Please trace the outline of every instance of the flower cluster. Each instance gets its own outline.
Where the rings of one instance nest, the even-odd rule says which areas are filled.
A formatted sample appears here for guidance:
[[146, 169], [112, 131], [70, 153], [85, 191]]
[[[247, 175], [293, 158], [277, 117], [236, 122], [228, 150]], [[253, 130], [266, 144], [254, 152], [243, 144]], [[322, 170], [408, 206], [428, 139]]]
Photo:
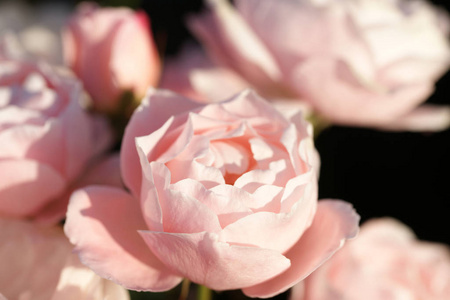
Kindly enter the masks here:
[[31, 25], [25, 16], [20, 26], [8, 20], [9, 9], [25, 9], [0, 5], [0, 258], [0, 299], [17, 299], [135, 299], [137, 294], [128, 291], [145, 291], [148, 299], [162, 295], [168, 299], [212, 299], [212, 290], [230, 297], [270, 298], [281, 294], [294, 300], [376, 299], [446, 299], [450, 293], [450, 253], [446, 245], [416, 241], [410, 229], [393, 219], [368, 221], [358, 235], [360, 217], [350, 203], [336, 199], [319, 199], [320, 156], [313, 139], [330, 123], [392, 130], [431, 131], [445, 130], [450, 124], [450, 107], [423, 104], [432, 93], [436, 82], [450, 67], [449, 20], [444, 12], [421, 0], [235, 0], [205, 0], [204, 11], [188, 16], [186, 24], [204, 48], [187, 44], [177, 58], [164, 59], [162, 38], [155, 41], [147, 13], [126, 7], [101, 7], [93, 3], [81, 3], [75, 10], [42, 10], [44, 20], [58, 15], [61, 22], [55, 25], [41, 23], [37, 13]]

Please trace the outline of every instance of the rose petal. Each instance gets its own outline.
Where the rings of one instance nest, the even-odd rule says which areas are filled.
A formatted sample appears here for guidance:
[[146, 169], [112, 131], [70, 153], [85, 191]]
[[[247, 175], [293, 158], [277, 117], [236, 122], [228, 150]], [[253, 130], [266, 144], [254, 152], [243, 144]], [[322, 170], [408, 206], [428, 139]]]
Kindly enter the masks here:
[[[339, 78], [337, 75], [338, 63], [330, 59], [322, 58], [308, 60], [298, 67], [293, 76], [293, 82], [302, 82], [302, 86], [300, 87], [307, 96], [306, 99], [313, 99], [309, 102], [325, 116], [337, 123], [369, 126], [392, 121], [400, 115], [413, 108], [432, 93], [433, 87], [431, 82], [423, 82], [419, 84], [401, 86], [392, 91], [381, 91], [364, 88], [360, 86], [356, 86], [345, 78]], [[328, 86], [324, 90], [323, 86]], [[339, 97], [338, 102], [336, 97]]]
[[[252, 30], [245, 22], [240, 15], [233, 10], [230, 4], [225, 1], [219, 0], [213, 0], [207, 2], [211, 10], [211, 14], [204, 14], [188, 20], [188, 24], [193, 31], [199, 36], [217, 58], [223, 62], [236, 68], [239, 73], [245, 74], [251, 79], [248, 81], [260, 82], [268, 82], [279, 79], [281, 75], [277, 64], [270, 52]], [[240, 41], [246, 41], [245, 45]], [[221, 36], [221, 40], [216, 38]], [[245, 65], [240, 63], [245, 61]]]
[[231, 245], [227, 243], [219, 242], [217, 235], [205, 232], [193, 234], [180, 234], [145, 231], [139, 232], [155, 255], [161, 259], [168, 267], [181, 273], [195, 283], [202, 284], [214, 290], [223, 290], [240, 288], [258, 283], [273, 277], [287, 269], [290, 264], [286, 258], [278, 252], [265, 249]]
[[24, 160], [0, 160], [0, 213], [15, 216], [29, 216], [35, 213], [52, 199], [61, 195], [66, 187], [66, 181], [62, 176], [49, 166], [34, 161]]
[[64, 165], [62, 153], [64, 148], [61, 142], [64, 138], [64, 131], [59, 122], [47, 122], [42, 126], [24, 124], [19, 126], [14, 126], [4, 130], [0, 131], [0, 143], [2, 146], [0, 149], [0, 158], [17, 159], [24, 159], [35, 160], [47, 165], [60, 172], [62, 176], [64, 171]]
[[65, 233], [75, 246], [75, 250], [79, 255], [82, 262], [91, 268], [102, 277], [107, 278], [129, 289], [137, 290], [164, 291], [174, 287], [183, 279], [167, 269], [150, 251], [140, 237], [136, 230], [147, 228], [145, 222], [140, 216], [140, 209], [137, 201], [121, 189], [97, 186], [93, 186], [76, 192], [72, 195], [69, 205], [65, 227]]
[[127, 127], [126, 127], [121, 149], [121, 167], [123, 179], [125, 184], [132, 192], [136, 196], [140, 195], [141, 174], [139, 158], [137, 153], [134, 139], [137, 137], [147, 135], [153, 132], [162, 126], [171, 116], [185, 112], [201, 106], [201, 104], [193, 102], [187, 99], [168, 91], [150, 89], [138, 109], [135, 110]]
[[223, 228], [229, 224], [232, 223], [241, 218], [252, 213], [252, 211], [245, 206], [244, 203], [249, 202], [245, 199], [251, 198], [251, 195], [233, 186], [224, 184], [216, 186], [210, 189], [205, 188], [200, 182], [188, 178], [171, 185], [171, 188], [175, 190], [181, 191], [187, 195], [196, 199], [211, 209], [217, 216], [221, 227]]
[[[291, 193], [295, 194], [296, 202], [288, 212], [275, 213], [273, 212], [258, 212], [240, 219], [224, 228], [219, 237], [220, 240], [230, 243], [255, 245], [262, 248], [275, 250], [282, 253], [291, 247], [300, 237], [303, 233], [310, 225], [316, 209], [317, 197], [317, 193], [313, 192], [304, 193], [305, 183], [301, 182], [297, 190]], [[317, 190], [311, 187], [312, 192]]]
[[303, 235], [297, 243], [285, 254], [291, 261], [291, 266], [287, 271], [272, 279], [257, 285], [243, 289], [244, 294], [250, 297], [259, 297], [266, 298], [271, 297], [284, 291], [291, 287], [298, 282], [302, 280], [329, 258], [334, 252], [341, 248], [345, 240], [353, 237], [357, 235], [359, 217], [348, 203], [339, 201], [321, 200], [319, 203], [315, 217], [311, 226]]
[[377, 127], [384, 130], [401, 131], [414, 131], [423, 132], [430, 131], [432, 132], [444, 130], [450, 127], [450, 106], [442, 106], [427, 104], [418, 107], [406, 114], [399, 117], [391, 122], [383, 124], [379, 124]]

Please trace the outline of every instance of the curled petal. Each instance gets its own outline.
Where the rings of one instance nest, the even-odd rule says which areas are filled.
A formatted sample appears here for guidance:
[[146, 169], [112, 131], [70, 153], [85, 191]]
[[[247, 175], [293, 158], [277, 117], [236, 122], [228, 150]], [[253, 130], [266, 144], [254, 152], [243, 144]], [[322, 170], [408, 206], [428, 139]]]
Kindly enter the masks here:
[[138, 290], [163, 291], [170, 289], [177, 285], [182, 278], [170, 271], [152, 254], [138, 234], [138, 230], [146, 229], [146, 225], [141, 216], [138, 201], [121, 189], [95, 186], [76, 191], [72, 196], [69, 205], [65, 227], [65, 233], [75, 246], [75, 250], [79, 255], [81, 261], [101, 276], [111, 280], [129, 289]]
[[260, 248], [232, 245], [218, 241], [217, 235], [205, 232], [193, 234], [182, 234], [146, 231], [139, 232], [155, 255], [161, 259], [168, 267], [195, 282], [216, 290], [236, 289], [256, 284], [278, 275], [290, 266], [289, 260], [279, 253], [275, 251]]
[[287, 271], [272, 279], [257, 285], [242, 289], [247, 296], [254, 297], [268, 298], [280, 293], [288, 289], [298, 282], [302, 280], [333, 255], [333, 253], [342, 247], [346, 239], [355, 237], [358, 231], [358, 227], [359, 217], [348, 203], [339, 201], [321, 200], [319, 203], [315, 217], [311, 226], [291, 249], [285, 253], [285, 256], [291, 260], [291, 266]]
[[201, 104], [192, 101], [168, 91], [150, 89], [138, 109], [135, 110], [127, 127], [123, 138], [121, 152], [121, 167], [123, 179], [125, 184], [132, 192], [136, 196], [140, 195], [141, 172], [139, 160], [134, 139], [137, 137], [147, 135], [153, 132], [162, 126], [171, 116], [182, 113], [201, 106]]

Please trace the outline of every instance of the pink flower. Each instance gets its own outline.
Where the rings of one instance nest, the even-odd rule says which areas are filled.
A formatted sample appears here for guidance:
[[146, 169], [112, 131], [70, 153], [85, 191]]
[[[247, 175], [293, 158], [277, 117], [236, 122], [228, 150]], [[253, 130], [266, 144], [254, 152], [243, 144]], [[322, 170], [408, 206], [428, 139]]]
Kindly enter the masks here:
[[435, 243], [425, 242], [417, 240], [409, 228], [395, 220], [386, 218], [368, 221], [361, 227], [361, 231], [356, 240], [350, 242], [330, 260], [313, 273], [302, 285], [294, 286], [291, 300], [354, 300], [358, 299], [377, 300], [381, 299], [400, 300], [417, 300], [421, 299], [434, 300], [443, 300], [448, 299], [450, 292], [450, 252], [447, 246]]
[[209, 12], [190, 18], [189, 25], [214, 59], [222, 65], [231, 69], [259, 92], [269, 98], [290, 98], [308, 102], [319, 114], [335, 123], [360, 126], [372, 126], [390, 129], [431, 130], [441, 130], [450, 125], [450, 107], [420, 106], [433, 92], [435, 82], [448, 68], [450, 60], [450, 47], [447, 38], [447, 17], [423, 1], [387, 0], [338, 1], [288, 0], [236, 0], [234, 8], [226, 0], [208, 0]]
[[72, 246], [64, 235], [62, 228], [58, 227], [39, 227], [26, 221], [0, 219], [0, 264], [2, 268], [0, 275], [0, 299], [43, 300], [101, 300], [105, 299], [118, 300], [129, 300], [128, 291], [110, 281], [103, 279], [81, 264], [76, 255], [72, 253]]
[[230, 69], [218, 66], [213, 63], [199, 46], [190, 44], [186, 44], [177, 56], [173, 58], [166, 58], [159, 87], [163, 89], [168, 89], [191, 99], [205, 103], [218, 102], [231, 97], [236, 94], [248, 88], [250, 84], [246, 82], [239, 76]]
[[150, 91], [130, 120], [123, 139], [121, 161], [123, 179], [132, 194], [113, 188], [91, 187], [75, 192], [69, 205], [65, 230], [83, 262], [101, 276], [109, 278], [129, 289], [163, 291], [174, 287], [185, 277], [196, 283], [205, 285], [216, 290], [243, 289], [244, 293], [253, 297], [268, 297], [286, 290], [308, 275], [338, 249], [346, 239], [354, 236], [358, 229], [358, 217], [349, 204], [341, 201], [317, 201], [316, 155], [311, 136], [311, 126], [298, 115], [289, 120], [277, 112], [265, 101], [252, 92], [246, 91], [224, 102], [206, 105], [194, 102], [167, 91]]
[[83, 82], [86, 89], [93, 99], [94, 107], [99, 111], [112, 113], [120, 109], [123, 92], [132, 92], [137, 99], [143, 98], [148, 87], [156, 84], [159, 78], [160, 70], [160, 63], [150, 30], [148, 18], [144, 12], [135, 12], [127, 8], [100, 8], [92, 3], [84, 3], [79, 6], [78, 11], [68, 23], [63, 36], [64, 55], [66, 62]]
[[[3, 42], [0, 46], [0, 132], [0, 215], [12, 217], [36, 217], [45, 212], [47, 206], [59, 201], [69, 188], [85, 170], [90, 159], [99, 154], [108, 144], [111, 136], [102, 120], [94, 119], [83, 110], [80, 104], [83, 98], [81, 84], [64, 70], [54, 68], [48, 65], [18, 58], [12, 58], [8, 44]], [[57, 213], [61, 218], [65, 213], [65, 209]]]

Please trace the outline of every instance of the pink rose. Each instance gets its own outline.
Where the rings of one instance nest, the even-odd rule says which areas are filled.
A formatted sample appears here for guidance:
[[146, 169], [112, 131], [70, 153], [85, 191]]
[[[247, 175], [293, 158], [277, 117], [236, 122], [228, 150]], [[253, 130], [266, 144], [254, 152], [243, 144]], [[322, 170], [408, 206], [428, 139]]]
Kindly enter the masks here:
[[[110, 134], [102, 120], [94, 119], [84, 111], [80, 105], [84, 95], [80, 83], [67, 73], [67, 70], [57, 69], [45, 64], [11, 57], [7, 43], [1, 43], [0, 48], [0, 133], [0, 215], [12, 217], [36, 217], [45, 212], [47, 206], [59, 201], [69, 188], [85, 170], [90, 159], [97, 155], [108, 145]], [[64, 209], [58, 213], [61, 218], [65, 213]]]
[[435, 243], [425, 242], [417, 240], [409, 228], [395, 220], [386, 218], [368, 221], [361, 227], [361, 231], [357, 238], [345, 245], [343, 249], [305, 280], [303, 285], [294, 286], [291, 300], [358, 300], [362, 299], [373, 300], [385, 299], [396, 300], [417, 300], [421, 299], [434, 300], [443, 300], [448, 299], [450, 292], [450, 252], [447, 246]]
[[214, 59], [222, 65], [228, 67], [268, 98], [282, 98], [301, 99], [308, 102], [319, 114], [335, 123], [362, 126], [372, 126], [390, 129], [431, 130], [445, 129], [450, 123], [450, 107], [420, 106], [433, 92], [435, 82], [448, 68], [450, 60], [450, 50], [447, 27], [448, 18], [442, 13], [423, 1], [387, 0], [336, 1], [290, 0], [236, 0], [234, 8], [225, 0], [208, 0], [209, 12], [190, 18], [189, 25]]
[[0, 275], [0, 299], [19, 299], [24, 300], [28, 299], [39, 300], [101, 300], [105, 299], [118, 300], [128, 300], [129, 296], [126, 290], [110, 281], [103, 279], [81, 264], [76, 255], [72, 253], [72, 246], [64, 235], [62, 228], [58, 227], [40, 227], [25, 221], [0, 219], [0, 264], [2, 268]]
[[214, 102], [218, 102], [231, 97], [236, 94], [248, 88], [250, 84], [246, 82], [239, 76], [230, 69], [218, 66], [213, 63], [199, 46], [190, 44], [186, 44], [175, 58], [166, 58], [159, 87], [163, 89], [168, 89], [191, 99], [205, 103]]
[[168, 91], [151, 90], [133, 115], [126, 129], [122, 145], [121, 162], [123, 178], [132, 195], [118, 189], [96, 186], [77, 191], [72, 196], [68, 211], [65, 231], [83, 262], [101, 276], [109, 278], [129, 289], [163, 291], [175, 287], [183, 277], [216, 290], [243, 289], [244, 293], [253, 297], [268, 297], [286, 290], [304, 278], [340, 248], [345, 239], [353, 237], [358, 229], [358, 217], [349, 204], [341, 201], [317, 201], [316, 155], [311, 136], [311, 126], [298, 115], [289, 121], [254, 93], [246, 91], [224, 102], [206, 105], [191, 101]]
[[78, 12], [72, 17], [64, 31], [63, 39], [64, 53], [66, 62], [83, 82], [86, 89], [93, 99], [94, 105], [97, 110], [110, 113], [116, 112], [120, 108], [123, 92], [132, 92], [136, 99], [143, 98], [148, 87], [156, 84], [159, 78], [160, 70], [160, 61], [153, 41], [148, 18], [144, 12], [135, 12], [127, 8], [100, 8], [92, 3], [83, 3], [78, 8]]

